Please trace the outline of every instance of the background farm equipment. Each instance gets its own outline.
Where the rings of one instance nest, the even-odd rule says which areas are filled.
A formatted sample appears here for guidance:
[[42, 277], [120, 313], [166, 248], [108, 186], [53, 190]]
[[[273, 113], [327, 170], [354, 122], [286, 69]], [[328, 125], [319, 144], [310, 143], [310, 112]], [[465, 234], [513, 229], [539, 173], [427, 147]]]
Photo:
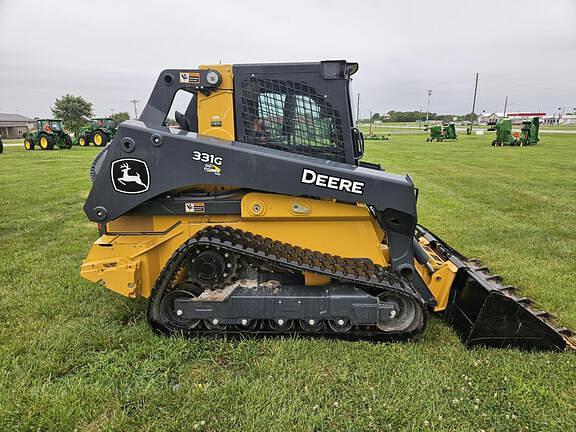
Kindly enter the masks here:
[[538, 143], [539, 139], [539, 117], [535, 117], [531, 120], [523, 121], [522, 123], [521, 134], [515, 133], [512, 132], [512, 121], [507, 118], [502, 118], [495, 122], [493, 121], [488, 123], [488, 131], [496, 131], [496, 138], [492, 142], [492, 146], [519, 146], [532, 145]]
[[115, 135], [117, 128], [116, 122], [110, 118], [92, 118], [89, 125], [81, 128], [76, 135], [76, 143], [81, 146], [87, 146], [91, 143], [98, 147], [106, 145]]
[[454, 123], [449, 123], [451, 124], [443, 125], [442, 132], [444, 136], [444, 140], [457, 140], [457, 135]]
[[369, 140], [391, 140], [391, 138], [390, 134], [386, 135], [381, 135], [373, 134], [373, 133], [365, 136], [364, 139]]
[[522, 126], [520, 140], [520, 146], [527, 145], [531, 145], [539, 143], [539, 117], [535, 117], [531, 120], [523, 121]]
[[26, 132], [24, 135], [24, 146], [26, 150], [33, 150], [37, 145], [43, 150], [52, 150], [56, 145], [60, 148], [70, 149], [72, 145], [72, 139], [63, 129], [61, 120], [53, 119], [37, 119], [35, 129], [31, 132]]
[[441, 141], [442, 135], [442, 127], [438, 125], [434, 126], [429, 127], [430, 135], [426, 140], [428, 142], [437, 141]]
[[439, 142], [447, 140], [457, 140], [457, 136], [454, 123], [450, 123], [448, 124], [443, 124], [442, 126], [438, 125], [430, 126], [429, 128], [430, 132], [430, 136], [426, 140], [427, 142], [431, 142], [435, 141]]
[[488, 123], [488, 131], [496, 131], [496, 138], [492, 142], [492, 146], [501, 146], [508, 145], [513, 146], [514, 138], [512, 134], [512, 124], [511, 120], [507, 118], [504, 118], [497, 121], [492, 121]]

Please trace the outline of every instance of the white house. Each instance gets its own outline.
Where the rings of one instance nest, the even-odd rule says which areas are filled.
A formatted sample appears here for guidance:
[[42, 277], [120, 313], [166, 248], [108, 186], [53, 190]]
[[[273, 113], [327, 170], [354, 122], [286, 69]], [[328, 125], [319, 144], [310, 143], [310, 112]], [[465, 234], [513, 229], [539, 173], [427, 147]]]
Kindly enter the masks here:
[[506, 117], [511, 119], [513, 124], [520, 124], [526, 120], [530, 120], [534, 117], [538, 117], [543, 118], [546, 116], [546, 113], [538, 112], [507, 112], [505, 117], [503, 113], [493, 113], [489, 114], [483, 113], [479, 115], [478, 120], [479, 124], [485, 124], [489, 122], [496, 121], [502, 118]]
[[559, 122], [560, 124], [569, 125], [575, 125], [576, 123], [576, 114], [563, 114], [560, 118]]

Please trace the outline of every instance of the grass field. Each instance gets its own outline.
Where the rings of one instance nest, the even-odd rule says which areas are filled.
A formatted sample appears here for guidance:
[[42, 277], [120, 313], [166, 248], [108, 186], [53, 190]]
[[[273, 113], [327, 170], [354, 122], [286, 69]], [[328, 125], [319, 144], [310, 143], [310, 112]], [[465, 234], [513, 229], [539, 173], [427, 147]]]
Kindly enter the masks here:
[[[8, 147], [0, 157], [0, 431], [23, 430], [212, 431], [361, 430], [576, 431], [576, 358], [575, 354], [525, 353], [513, 350], [465, 349], [449, 327], [438, 318], [432, 318], [422, 339], [412, 344], [379, 344], [289, 339], [261, 340], [187, 340], [154, 336], [146, 326], [144, 301], [131, 301], [79, 278], [79, 265], [96, 235], [96, 228], [86, 220], [81, 208], [89, 190], [88, 170], [96, 148], [25, 152], [19, 147]], [[466, 255], [478, 257], [569, 326], [576, 327], [576, 136], [547, 135], [538, 146], [521, 148], [491, 148], [489, 136], [462, 137], [458, 142], [426, 143], [423, 135], [413, 134], [367, 144], [367, 160], [380, 162], [389, 172], [410, 173], [420, 190], [420, 221]]]

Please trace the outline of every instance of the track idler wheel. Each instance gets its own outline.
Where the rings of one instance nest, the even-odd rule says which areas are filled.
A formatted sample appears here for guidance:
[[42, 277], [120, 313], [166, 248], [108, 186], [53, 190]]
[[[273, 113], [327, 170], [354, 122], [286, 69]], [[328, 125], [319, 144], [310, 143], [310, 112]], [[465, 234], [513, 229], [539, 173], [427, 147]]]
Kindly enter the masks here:
[[379, 322], [376, 326], [380, 331], [391, 333], [408, 332], [423, 325], [424, 313], [421, 305], [417, 303], [413, 300], [406, 297], [394, 294], [387, 293], [379, 296], [380, 301], [387, 303], [391, 303], [396, 305], [395, 309], [391, 311], [389, 316]]
[[201, 294], [202, 290], [189, 283], [184, 283], [179, 285], [172, 291], [163, 296], [160, 302], [160, 314], [162, 317], [166, 327], [173, 331], [189, 331], [195, 329], [201, 321], [182, 318], [183, 311], [175, 308], [174, 304], [176, 299], [187, 298], [194, 298]]

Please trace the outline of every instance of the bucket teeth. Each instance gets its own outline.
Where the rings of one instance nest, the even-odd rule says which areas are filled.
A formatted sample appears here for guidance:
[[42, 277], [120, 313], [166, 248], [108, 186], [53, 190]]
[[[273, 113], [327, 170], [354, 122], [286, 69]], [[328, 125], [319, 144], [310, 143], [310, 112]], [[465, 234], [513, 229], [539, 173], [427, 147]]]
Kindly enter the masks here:
[[[517, 287], [510, 285], [505, 285], [507, 286], [502, 286], [498, 288], [498, 290], [513, 299], [517, 303], [527, 307], [533, 305], [534, 301], [528, 297], [522, 296], [517, 295], [519, 291]], [[487, 277], [486, 280], [494, 280], [493, 278]], [[497, 278], [502, 279], [498, 275]]]
[[562, 334], [563, 336], [570, 337], [574, 336], [575, 334], [571, 329], [564, 327], [559, 327], [561, 328], [557, 328], [558, 333]]
[[520, 304], [527, 306], [532, 305], [534, 302], [530, 299], [526, 297], [517, 297], [519, 298], [515, 298], [515, 301]]
[[488, 273], [490, 273], [490, 271], [489, 267], [481, 265], [475, 266], [477, 265], [473, 266], [472, 265], [471, 269], [477, 272]]
[[545, 320], [551, 319], [552, 317], [552, 316], [549, 312], [545, 311], [541, 311], [539, 310], [537, 311], [533, 311], [533, 314], [539, 318]]
[[504, 293], [505, 294], [513, 296], [514, 295], [517, 293], [518, 293], [519, 289], [516, 287], [511, 285], [507, 285], [499, 288], [499, 291]]
[[490, 275], [485, 277], [485, 279], [492, 282], [499, 283], [503, 281], [503, 278], [499, 275], [493, 274], [495, 275]]

